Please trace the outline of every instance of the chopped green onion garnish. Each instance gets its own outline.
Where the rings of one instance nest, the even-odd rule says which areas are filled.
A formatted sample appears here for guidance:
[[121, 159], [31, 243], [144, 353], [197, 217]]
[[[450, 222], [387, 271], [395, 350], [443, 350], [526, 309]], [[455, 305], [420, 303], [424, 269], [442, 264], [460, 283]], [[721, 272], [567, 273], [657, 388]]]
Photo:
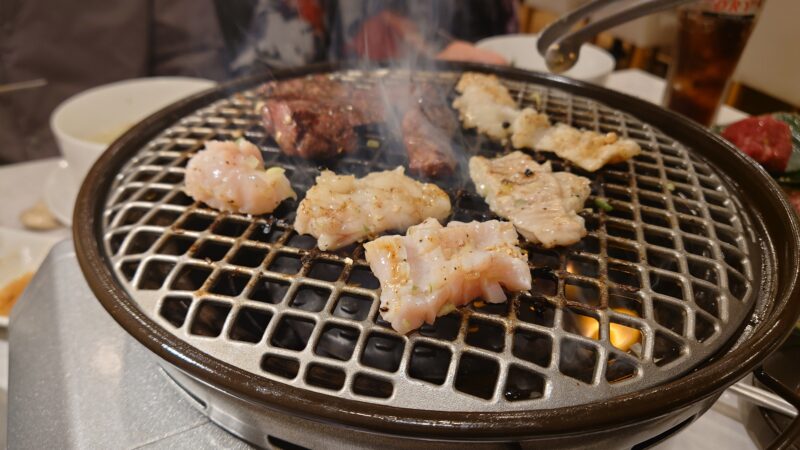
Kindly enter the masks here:
[[456, 307], [451, 303], [445, 303], [440, 309], [438, 313], [437, 312], [437, 316], [443, 316], [448, 314], [456, 310]]
[[538, 110], [539, 108], [540, 110], [542, 101], [540, 92], [537, 91], [530, 94], [530, 99], [534, 101]]
[[604, 198], [596, 198], [595, 201], [595, 205], [600, 209], [606, 212], [609, 212], [614, 210], [613, 206], [609, 204], [607, 200]]
[[665, 186], [667, 190], [671, 192], [675, 190], [676, 187], [675, 186], [673, 183], [667, 183]]

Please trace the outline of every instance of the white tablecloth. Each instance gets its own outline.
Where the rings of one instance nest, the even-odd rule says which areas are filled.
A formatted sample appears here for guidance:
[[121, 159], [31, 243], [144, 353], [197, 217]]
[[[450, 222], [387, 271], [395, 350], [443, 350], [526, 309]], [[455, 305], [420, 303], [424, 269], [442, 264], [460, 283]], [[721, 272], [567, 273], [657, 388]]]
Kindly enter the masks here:
[[[681, 450], [692, 449], [715, 449], [743, 450], [756, 448], [739, 421], [738, 399], [732, 394], [726, 393], [714, 406], [711, 410], [680, 434], [660, 445], [656, 448]], [[0, 198], [4, 207], [0, 211], [0, 227], [23, 229], [18, 217], [20, 213], [42, 197], [46, 178], [57, 168], [58, 158], [51, 158], [33, 162], [0, 166]], [[656, 103], [660, 103], [665, 85], [664, 80], [639, 70], [633, 69], [620, 71], [611, 74], [606, 82], [607, 87]], [[7, 389], [8, 349], [5, 335], [0, 333], [0, 388]], [[718, 117], [718, 123], [729, 123], [747, 117], [743, 112], [723, 106]], [[70, 233], [66, 227], [48, 233], [55, 236], [67, 238]]]

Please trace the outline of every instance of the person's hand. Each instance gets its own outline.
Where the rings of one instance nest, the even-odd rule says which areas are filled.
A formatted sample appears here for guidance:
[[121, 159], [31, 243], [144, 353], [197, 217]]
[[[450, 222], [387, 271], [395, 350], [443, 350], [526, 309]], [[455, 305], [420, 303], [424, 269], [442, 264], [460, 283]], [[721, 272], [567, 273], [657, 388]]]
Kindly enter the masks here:
[[508, 61], [502, 56], [494, 52], [487, 50], [478, 48], [471, 44], [465, 41], [456, 40], [451, 43], [436, 55], [437, 59], [452, 61], [462, 61], [501, 65], [508, 65]]

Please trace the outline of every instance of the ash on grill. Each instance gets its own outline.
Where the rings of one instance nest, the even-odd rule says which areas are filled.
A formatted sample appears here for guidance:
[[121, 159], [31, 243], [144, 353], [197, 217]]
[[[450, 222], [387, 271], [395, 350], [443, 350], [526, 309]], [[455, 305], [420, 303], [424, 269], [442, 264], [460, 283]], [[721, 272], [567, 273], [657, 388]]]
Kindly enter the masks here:
[[[548, 154], [534, 153], [538, 162], [551, 161], [555, 170], [566, 170], [595, 180], [586, 206], [592, 208], [596, 198], [605, 198], [614, 209], [584, 211], [588, 235], [572, 247], [547, 250], [527, 244], [534, 288], [498, 305], [477, 301], [407, 335], [398, 335], [379, 317], [377, 285], [357, 244], [331, 253], [316, 250], [314, 240], [290, 229], [298, 201], [288, 201], [267, 218], [219, 213], [194, 202], [181, 191], [186, 162], [208, 139], [233, 139], [241, 135], [261, 147], [266, 165], [281, 165], [298, 193], [307, 191], [319, 171], [305, 159], [285, 154], [264, 131], [255, 105], [263, 99], [260, 89], [245, 90], [215, 102], [176, 122], [145, 146], [123, 167], [107, 199], [103, 228], [106, 254], [142, 311], [185, 342], [240, 369], [296, 387], [350, 399], [410, 408], [470, 411], [501, 411], [548, 408], [588, 403], [661, 383], [685, 373], [717, 351], [737, 329], [753, 302], [747, 217], [713, 169], [660, 131], [594, 101], [539, 86], [504, 79], [520, 106], [535, 106], [556, 121], [637, 140], [644, 152], [632, 160], [589, 175]], [[359, 176], [408, 164], [402, 141], [372, 125], [355, 128], [354, 149], [327, 163], [334, 172]], [[379, 82], [410, 79], [449, 89], [460, 74], [449, 72], [347, 71], [329, 75], [350, 89], [369, 91]], [[438, 183], [453, 199], [453, 221], [486, 220], [493, 217], [467, 177], [460, 171]], [[493, 157], [511, 150], [468, 131], [452, 141], [457, 154]], [[610, 330], [615, 326], [639, 331], [640, 339], [627, 353], [616, 346]], [[597, 326], [597, 337], [575, 325], [584, 322]]]

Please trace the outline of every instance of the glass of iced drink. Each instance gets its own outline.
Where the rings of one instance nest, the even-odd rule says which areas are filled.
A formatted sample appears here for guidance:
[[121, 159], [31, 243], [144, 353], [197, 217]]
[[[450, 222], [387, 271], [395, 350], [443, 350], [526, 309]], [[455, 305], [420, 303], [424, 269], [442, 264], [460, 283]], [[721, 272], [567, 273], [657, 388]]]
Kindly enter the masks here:
[[664, 100], [665, 106], [707, 126], [712, 124], [730, 79], [734, 71], [763, 4], [763, 0], [701, 0], [679, 9], [679, 27], [675, 58], [669, 73]]

